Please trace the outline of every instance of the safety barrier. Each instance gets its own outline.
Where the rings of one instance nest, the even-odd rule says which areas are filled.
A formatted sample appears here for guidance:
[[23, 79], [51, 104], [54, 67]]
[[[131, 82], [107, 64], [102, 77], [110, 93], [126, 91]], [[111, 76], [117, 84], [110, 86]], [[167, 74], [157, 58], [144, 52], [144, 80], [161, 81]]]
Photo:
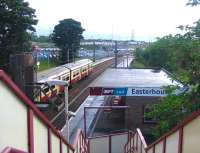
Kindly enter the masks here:
[[139, 128], [134, 132], [114, 134], [98, 137], [86, 139], [81, 131], [79, 129], [74, 142], [71, 146], [38, 109], [4, 72], [0, 70], [0, 100], [1, 104], [0, 111], [0, 122], [2, 126], [0, 126], [0, 150], [3, 153], [74, 153], [123, 153], [121, 152], [130, 153], [199, 153], [200, 139], [200, 109], [192, 114], [176, 127], [156, 141], [147, 147], [146, 143]]
[[28, 153], [11, 147], [7, 147], [0, 153]]
[[164, 135], [159, 139], [149, 146], [147, 148], [147, 153], [198, 153], [200, 152], [199, 148], [200, 144], [200, 110], [194, 112], [176, 127], [169, 132]]
[[75, 140], [74, 138], [73, 146], [75, 149], [75, 153], [89, 153], [89, 148], [88, 143], [89, 145], [88, 139], [85, 139], [85, 137], [82, 131], [80, 130], [82, 129], [78, 129], [77, 134]]
[[147, 145], [143, 136], [140, 130], [141, 129], [136, 129], [136, 131], [135, 132], [129, 131], [129, 138], [127, 143], [125, 144], [124, 149], [124, 153], [146, 153], [146, 151]]
[[193, 113], [177, 126], [169, 132], [164, 135], [156, 141], [150, 145], [148, 146], [147, 146], [143, 137], [139, 129], [136, 130], [136, 132], [130, 132], [128, 141], [125, 146], [124, 149], [124, 153], [199, 153], [200, 139], [200, 131], [199, 133], [200, 127], [200, 108], [199, 110]]
[[17, 149], [10, 149], [10, 153], [20, 152], [39, 153], [88, 153], [88, 143], [81, 132], [77, 133], [76, 140], [73, 146], [68, 143], [63, 137], [46, 118], [36, 107], [33, 103], [15, 84], [4, 72], [0, 70], [0, 100], [1, 104], [0, 111], [0, 123], [4, 126], [0, 126], [0, 151], [4, 150], [8, 146], [10, 146]]
[[101, 136], [90, 138], [89, 139], [89, 145], [90, 153], [122, 153], [124, 152], [123, 148], [128, 139], [128, 132], [124, 132], [126, 133], [119, 133], [107, 135]]

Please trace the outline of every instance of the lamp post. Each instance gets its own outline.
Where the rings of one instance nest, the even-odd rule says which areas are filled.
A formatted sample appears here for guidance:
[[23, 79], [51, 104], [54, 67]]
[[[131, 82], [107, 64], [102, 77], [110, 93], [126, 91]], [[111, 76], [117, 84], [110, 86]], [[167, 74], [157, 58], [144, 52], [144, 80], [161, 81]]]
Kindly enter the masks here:
[[68, 103], [68, 85], [67, 81], [57, 80], [47, 80], [49, 81], [44, 82], [50, 86], [55, 85], [57, 85], [64, 86], [64, 90], [65, 94], [64, 92], [65, 98], [64, 96], [65, 101], [64, 99], [65, 104], [65, 108], [66, 120], [67, 134], [67, 140], [69, 140], [69, 118]]
[[115, 57], [115, 68], [117, 68], [117, 52], [118, 54], [117, 45], [117, 41], [115, 41], [115, 51], [114, 49]]

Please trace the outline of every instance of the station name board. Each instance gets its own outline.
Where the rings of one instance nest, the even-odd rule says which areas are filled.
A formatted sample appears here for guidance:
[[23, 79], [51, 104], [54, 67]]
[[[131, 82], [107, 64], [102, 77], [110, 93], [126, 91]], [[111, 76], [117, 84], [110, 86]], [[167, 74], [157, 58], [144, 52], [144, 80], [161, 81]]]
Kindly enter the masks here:
[[123, 88], [107, 88], [95, 87], [91, 87], [90, 90], [90, 95], [108, 95], [125, 96], [153, 96], [162, 97], [166, 96], [166, 93], [165, 89], [157, 87], [150, 88], [148, 87], [139, 87], [141, 88], [137, 87]]
[[166, 92], [165, 89], [161, 88], [128, 88], [127, 96], [157, 96], [161, 97], [166, 96]]

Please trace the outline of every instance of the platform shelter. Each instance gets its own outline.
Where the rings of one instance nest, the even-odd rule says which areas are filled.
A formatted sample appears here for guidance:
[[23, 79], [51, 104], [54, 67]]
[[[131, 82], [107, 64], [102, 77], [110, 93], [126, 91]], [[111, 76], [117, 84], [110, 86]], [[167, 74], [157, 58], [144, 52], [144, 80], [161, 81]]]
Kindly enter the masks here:
[[131, 109], [129, 113], [125, 113], [124, 119], [128, 122], [131, 122], [126, 124], [132, 125], [131, 128], [134, 129], [138, 127], [142, 129], [145, 134], [151, 133], [151, 128], [157, 123], [156, 119], [150, 118], [146, 116], [146, 113], [152, 110], [154, 106], [160, 102], [161, 98], [167, 96], [166, 87], [170, 85], [176, 85], [181, 88], [177, 92], [181, 92], [186, 89], [184, 85], [173, 77], [170, 73], [162, 69], [108, 69], [101, 75], [89, 86], [90, 90], [90, 95], [104, 95], [117, 96], [121, 96], [124, 102], [120, 104], [128, 105]]

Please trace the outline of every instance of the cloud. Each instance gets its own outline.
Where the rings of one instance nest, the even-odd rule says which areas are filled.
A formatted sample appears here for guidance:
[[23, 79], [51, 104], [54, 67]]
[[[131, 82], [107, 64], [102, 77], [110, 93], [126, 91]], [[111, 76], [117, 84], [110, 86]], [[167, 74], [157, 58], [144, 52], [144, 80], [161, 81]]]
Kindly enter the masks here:
[[149, 1], [127, 0], [55, 0], [29, 0], [31, 7], [36, 8], [36, 14], [39, 20], [37, 30], [39, 34], [46, 33], [50, 32], [59, 21], [65, 18], [72, 18], [81, 22], [83, 26], [86, 30], [85, 34], [88, 38], [90, 34], [91, 37], [99, 35], [107, 37], [112, 37], [113, 34], [117, 39], [124, 38], [130, 38], [133, 29], [136, 40], [138, 38], [149, 39], [149, 37], [159, 37], [167, 34], [180, 32], [175, 28], [180, 25], [191, 24], [195, 21], [199, 19], [200, 10], [199, 7], [185, 7], [187, 0], [153, 0]]

